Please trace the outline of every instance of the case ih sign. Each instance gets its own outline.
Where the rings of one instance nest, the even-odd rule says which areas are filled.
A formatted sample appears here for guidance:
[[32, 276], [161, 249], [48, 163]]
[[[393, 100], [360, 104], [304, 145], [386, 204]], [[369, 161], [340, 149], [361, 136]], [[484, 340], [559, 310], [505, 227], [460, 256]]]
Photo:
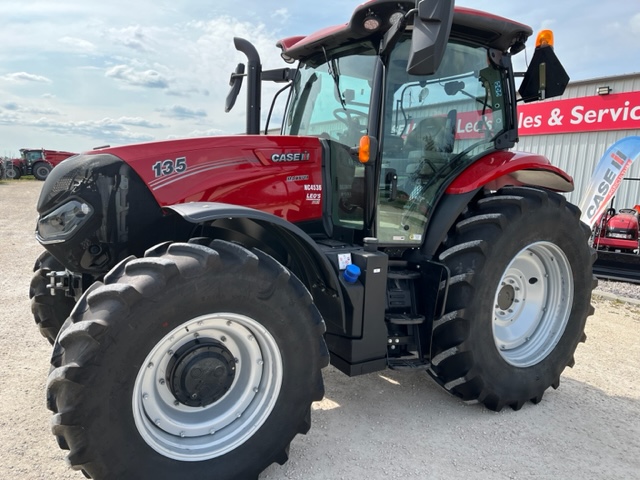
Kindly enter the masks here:
[[531, 135], [569, 133], [593, 131], [624, 130], [631, 130], [640, 129], [640, 91], [634, 92], [593, 96], [528, 104], [519, 104], [518, 109], [518, 131], [520, 136]]

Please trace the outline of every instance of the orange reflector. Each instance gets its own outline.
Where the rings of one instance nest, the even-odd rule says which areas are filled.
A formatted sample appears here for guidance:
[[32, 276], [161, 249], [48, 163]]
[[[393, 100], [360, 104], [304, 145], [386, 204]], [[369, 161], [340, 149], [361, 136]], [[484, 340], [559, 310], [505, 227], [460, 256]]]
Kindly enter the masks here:
[[367, 135], [361, 137], [359, 144], [359, 150], [358, 155], [360, 163], [367, 163], [370, 159], [370, 137]]
[[553, 32], [550, 30], [543, 30], [539, 32], [536, 41], [536, 48], [540, 47], [549, 46], [553, 47], [554, 41]]

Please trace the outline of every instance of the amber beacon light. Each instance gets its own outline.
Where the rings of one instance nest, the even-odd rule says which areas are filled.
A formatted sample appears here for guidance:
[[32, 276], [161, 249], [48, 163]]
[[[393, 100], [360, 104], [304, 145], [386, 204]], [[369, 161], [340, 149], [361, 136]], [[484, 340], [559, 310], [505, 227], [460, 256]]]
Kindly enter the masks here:
[[543, 30], [539, 32], [536, 41], [536, 48], [541, 47], [548, 46], [553, 47], [554, 42], [554, 38], [552, 30]]

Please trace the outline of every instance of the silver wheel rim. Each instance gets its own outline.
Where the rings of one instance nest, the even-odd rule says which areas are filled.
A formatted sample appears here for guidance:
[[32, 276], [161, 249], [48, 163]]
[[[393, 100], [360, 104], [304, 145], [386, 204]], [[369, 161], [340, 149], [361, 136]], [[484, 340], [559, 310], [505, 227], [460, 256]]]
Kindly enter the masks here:
[[554, 244], [547, 242], [536, 242], [521, 250], [511, 262], [505, 271], [498, 286], [494, 300], [493, 335], [496, 347], [503, 359], [513, 366], [524, 368], [537, 364], [547, 357], [555, 348], [565, 330], [570, 315], [574, 290], [572, 270], [565, 253]]
[[36, 169], [36, 172], [38, 176], [43, 178], [47, 176], [49, 172], [49, 169], [46, 167], [41, 166]]
[[[149, 446], [164, 456], [181, 461], [202, 461], [223, 455], [235, 449], [249, 439], [268, 418], [273, 409], [282, 384], [283, 368], [279, 349], [273, 336], [258, 322], [246, 316], [229, 313], [219, 313], [194, 318], [167, 334], [150, 352], [139, 371], [135, 382], [132, 401], [135, 424], [139, 433]], [[165, 379], [172, 354], [195, 339], [221, 341], [235, 359], [235, 376], [229, 390], [220, 398], [207, 406], [193, 407], [179, 402], [171, 391]]]

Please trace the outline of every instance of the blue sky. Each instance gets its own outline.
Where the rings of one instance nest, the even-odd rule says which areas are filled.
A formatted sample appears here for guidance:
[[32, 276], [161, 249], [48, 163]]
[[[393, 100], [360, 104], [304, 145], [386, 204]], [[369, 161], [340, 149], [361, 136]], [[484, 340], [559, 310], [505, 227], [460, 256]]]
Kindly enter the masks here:
[[[0, 6], [0, 156], [13, 156], [23, 147], [81, 151], [105, 144], [118, 145], [154, 140], [242, 132], [244, 128], [244, 89], [232, 113], [224, 113], [224, 102], [228, 89], [229, 74], [244, 57], [233, 48], [233, 36], [243, 37], [254, 43], [260, 53], [265, 68], [284, 67], [274, 43], [280, 38], [311, 33], [323, 27], [346, 23], [360, 0], [280, 0], [208, 1], [194, 0], [104, 0], [2, 0]], [[573, 80], [640, 72], [640, 1], [614, 0], [607, 2], [588, 0], [539, 0], [535, 2], [512, 0], [467, 0], [456, 5], [487, 10], [529, 25], [535, 30], [550, 28], [555, 31], [556, 51]], [[275, 87], [263, 91], [263, 112], [267, 111]]]

